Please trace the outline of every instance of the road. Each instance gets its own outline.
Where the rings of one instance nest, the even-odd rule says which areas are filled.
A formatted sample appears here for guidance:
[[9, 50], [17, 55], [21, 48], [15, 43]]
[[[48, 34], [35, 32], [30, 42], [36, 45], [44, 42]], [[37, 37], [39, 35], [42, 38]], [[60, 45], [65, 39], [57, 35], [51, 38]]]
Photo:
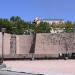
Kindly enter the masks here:
[[19, 61], [21, 60], [17, 60], [15, 61], [4, 61], [4, 62], [6, 65], [8, 70], [10, 70], [20, 72], [32, 73], [37, 74], [51, 75], [75, 75], [75, 60], [37, 60], [31, 61], [27, 60]]

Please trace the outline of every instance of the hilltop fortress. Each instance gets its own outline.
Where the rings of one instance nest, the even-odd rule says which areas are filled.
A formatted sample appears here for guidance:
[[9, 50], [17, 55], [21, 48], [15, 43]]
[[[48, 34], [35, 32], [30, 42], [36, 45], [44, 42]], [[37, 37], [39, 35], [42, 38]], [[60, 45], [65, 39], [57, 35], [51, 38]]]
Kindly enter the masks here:
[[[3, 55], [4, 59], [21, 59], [19, 58], [24, 59], [34, 59], [38, 58], [36, 59], [51, 58], [66, 58], [64, 57], [72, 58], [73, 54], [75, 54], [75, 32], [71, 32], [69, 33], [63, 32], [63, 29], [61, 30], [58, 28], [54, 30], [52, 28], [51, 32], [47, 33], [35, 33], [34, 31], [33, 35], [30, 30], [25, 30], [24, 34], [20, 35], [19, 35], [4, 33], [4, 39], [2, 38], [2, 34], [0, 31], [0, 57], [2, 57], [2, 53], [3, 51]], [[37, 18], [32, 22], [36, 23], [35, 25], [39, 26], [37, 25], [41, 22], [45, 22], [49, 23], [49, 25], [55, 24], [56, 25], [60, 24], [58, 25], [60, 25], [64, 23], [64, 20], [60, 19], [41, 19]], [[2, 42], [3, 40], [3, 44]]]

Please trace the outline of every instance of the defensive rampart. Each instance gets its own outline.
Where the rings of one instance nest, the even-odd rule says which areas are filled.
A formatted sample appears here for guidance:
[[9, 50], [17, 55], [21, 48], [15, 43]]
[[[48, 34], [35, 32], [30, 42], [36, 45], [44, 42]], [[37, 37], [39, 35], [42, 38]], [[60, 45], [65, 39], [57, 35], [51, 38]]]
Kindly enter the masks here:
[[[22, 58], [32, 57], [34, 56], [35, 58], [40, 57], [38, 58], [43, 57], [58, 57], [59, 55], [59, 54], [74, 53], [75, 53], [75, 33], [54, 33], [56, 34], [48, 33], [37, 33], [36, 36], [32, 35], [13, 35], [5, 33], [4, 38], [4, 43], [3, 54], [5, 58], [20, 58], [24, 57]], [[2, 35], [0, 32], [0, 57], [2, 54]], [[34, 38], [35, 36], [35, 40], [34, 42]]]
[[40, 33], [36, 35], [36, 42], [35, 49], [35, 53], [38, 57], [38, 54], [40, 58], [42, 54], [43, 55], [46, 57], [48, 56], [52, 56], [55, 57], [53, 56], [58, 57], [59, 54], [65, 54], [63, 53], [67, 54], [65, 53], [71, 53], [75, 52], [75, 45], [74, 47], [75, 43], [75, 33], [59, 33], [55, 34], [49, 33]]

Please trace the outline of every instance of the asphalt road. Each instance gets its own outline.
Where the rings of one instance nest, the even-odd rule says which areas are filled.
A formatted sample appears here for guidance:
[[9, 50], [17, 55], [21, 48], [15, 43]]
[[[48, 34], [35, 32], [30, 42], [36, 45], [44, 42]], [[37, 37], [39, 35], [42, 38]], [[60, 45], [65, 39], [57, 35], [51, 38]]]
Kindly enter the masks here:
[[4, 71], [6, 70], [2, 71], [0, 69], [0, 75], [36, 75], [38, 74], [33, 74], [23, 73], [12, 71]]

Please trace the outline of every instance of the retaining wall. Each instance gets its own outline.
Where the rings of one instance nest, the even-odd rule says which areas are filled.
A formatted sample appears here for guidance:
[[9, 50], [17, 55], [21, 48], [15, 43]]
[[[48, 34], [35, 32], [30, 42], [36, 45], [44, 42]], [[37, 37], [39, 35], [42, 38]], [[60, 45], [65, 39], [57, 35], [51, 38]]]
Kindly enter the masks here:
[[[34, 36], [33, 35], [16, 35], [13, 38], [11, 34], [7, 34], [6, 32], [4, 36], [4, 50], [3, 53], [5, 57], [12, 58], [13, 57], [13, 58], [20, 58], [21, 57], [22, 58], [24, 56], [24, 57], [26, 56], [27, 57], [28, 56], [28, 57], [32, 57], [33, 56], [32, 54], [33, 54], [33, 53], [30, 53], [30, 50], [32, 50], [31, 48], [33, 48], [34, 49], [33, 47], [35, 46], [34, 55], [35, 57], [45, 57], [46, 56], [47, 57], [55, 56], [55, 57], [58, 56], [60, 53], [65, 53], [68, 52], [68, 53], [75, 53], [75, 33], [57, 33], [57, 34], [55, 33], [55, 34], [52, 34], [52, 33], [38, 33], [36, 34], [36, 41], [33, 41]], [[0, 33], [0, 56], [2, 54], [2, 33]], [[34, 46], [32, 47], [32, 43]], [[35, 45], [33, 43], [35, 42]], [[19, 56], [22, 55], [22, 56]]]
[[29, 54], [31, 46], [33, 42], [33, 36], [31, 35], [16, 35], [16, 54]]
[[36, 43], [35, 50], [35, 54], [53, 54], [66, 53], [66, 51], [68, 52], [72, 52], [70, 53], [75, 52], [75, 45], [74, 47], [75, 43], [75, 33], [59, 33], [55, 34], [49, 33], [40, 33], [36, 35]]
[[[11, 35], [6, 33], [4, 35], [4, 43], [3, 54], [5, 55], [9, 55], [10, 53], [10, 43]], [[0, 56], [2, 53], [2, 33], [0, 33]]]

